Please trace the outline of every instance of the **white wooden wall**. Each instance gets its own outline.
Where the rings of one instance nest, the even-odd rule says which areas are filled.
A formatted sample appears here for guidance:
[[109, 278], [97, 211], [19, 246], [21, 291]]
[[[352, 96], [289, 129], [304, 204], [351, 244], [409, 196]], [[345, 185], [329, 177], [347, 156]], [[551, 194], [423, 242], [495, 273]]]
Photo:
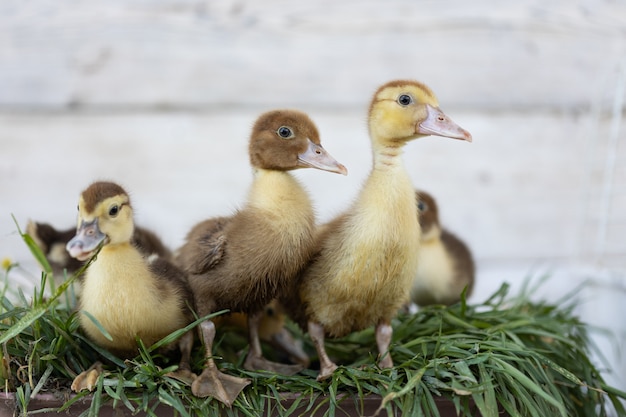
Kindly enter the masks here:
[[347, 178], [320, 172], [297, 172], [316, 202], [321, 221], [346, 207], [370, 168], [370, 151], [365, 124], [367, 104], [377, 86], [393, 78], [414, 78], [425, 82], [438, 94], [443, 110], [475, 136], [472, 144], [429, 137], [407, 146], [405, 157], [415, 184], [438, 197], [444, 223], [471, 245], [479, 265], [476, 300], [483, 298], [507, 279], [517, 286], [527, 275], [553, 275], [540, 295], [555, 298], [587, 278], [593, 282], [582, 295], [580, 311], [585, 320], [614, 330], [618, 343], [599, 340], [617, 375], [608, 377], [623, 389], [626, 385], [626, 324], [626, 149], [622, 121], [626, 91], [626, 3], [618, 1], [524, 0], [504, 3], [493, 0], [462, 1], [368, 0], [297, 2], [282, 0], [247, 1], [229, 0], [99, 0], [87, 2], [64, 0], [0, 1], [0, 258], [8, 257], [24, 266], [12, 275], [15, 285], [28, 287], [38, 280], [36, 269], [15, 231], [11, 213], [23, 226], [29, 218], [66, 226], [73, 224], [78, 193], [95, 178], [117, 180], [132, 192], [139, 222], [157, 230], [173, 248], [180, 244], [187, 231], [198, 219], [231, 212], [244, 198], [250, 177], [246, 151], [248, 131], [259, 112], [278, 107], [294, 107], [308, 112], [319, 126], [325, 147], [350, 170]]

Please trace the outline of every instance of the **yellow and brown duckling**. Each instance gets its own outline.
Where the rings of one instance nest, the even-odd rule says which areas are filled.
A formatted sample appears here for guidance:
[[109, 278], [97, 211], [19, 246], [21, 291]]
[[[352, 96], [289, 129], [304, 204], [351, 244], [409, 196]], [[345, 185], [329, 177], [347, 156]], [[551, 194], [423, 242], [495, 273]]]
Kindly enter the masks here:
[[439, 109], [438, 102], [432, 91], [425, 85], [414, 81], [393, 81], [379, 87], [370, 104], [368, 121], [373, 155], [373, 167], [357, 198], [348, 211], [320, 228], [315, 240], [315, 253], [301, 274], [297, 294], [283, 300], [291, 316], [309, 333], [316, 348], [320, 362], [319, 380], [329, 377], [337, 367], [327, 355], [324, 345], [325, 336], [339, 337], [374, 325], [381, 369], [391, 367], [393, 363], [388, 351], [392, 334], [391, 321], [398, 311], [409, 299], [409, 293], [418, 264], [420, 233], [414, 189], [401, 157], [403, 148], [409, 141], [426, 136], [433, 135], [471, 141], [471, 135], [453, 122]]
[[459, 301], [463, 290], [467, 287], [466, 296], [470, 296], [473, 289], [475, 272], [475, 265], [471, 252], [464, 242], [441, 226], [439, 219], [439, 211], [435, 199], [429, 194], [423, 191], [416, 191], [416, 198], [418, 202], [419, 220], [422, 232], [417, 270], [411, 291], [411, 300], [419, 306], [438, 304], [450, 305]]
[[[154, 255], [148, 257], [131, 243], [134, 232], [133, 210], [128, 195], [123, 188], [113, 182], [95, 182], [82, 192], [79, 201], [76, 235], [67, 244], [67, 250], [72, 257], [82, 261], [88, 260], [101, 247], [97, 257], [85, 272], [79, 310], [88, 313], [97, 320], [110, 336], [106, 337], [86, 314], [80, 316], [81, 327], [93, 342], [123, 357], [133, 357], [137, 355], [137, 336], [147, 347], [188, 324], [193, 320], [192, 297], [184, 273], [164, 258]], [[194, 336], [189, 332], [177, 341], [182, 354], [177, 377], [191, 379], [195, 377], [190, 370], [189, 361]], [[95, 366], [76, 377], [71, 388], [76, 391], [92, 387], [99, 368]]]
[[29, 221], [26, 227], [26, 232], [33, 240], [42, 251], [55, 274], [61, 274], [64, 270], [71, 274], [78, 270], [84, 263], [70, 256], [66, 249], [66, 245], [76, 233], [76, 227], [60, 230], [47, 223]]
[[[192, 228], [177, 255], [177, 263], [187, 272], [199, 317], [223, 309], [248, 314], [250, 348], [244, 366], [250, 369], [263, 369], [284, 373], [294, 373], [293, 367], [271, 362], [263, 358], [259, 340], [259, 322], [262, 317], [264, 307], [284, 291], [307, 261], [312, 250], [315, 216], [308, 193], [289, 172], [299, 168], [314, 168], [346, 175], [347, 170], [326, 152], [321, 145], [317, 128], [305, 113], [291, 110], [277, 110], [262, 114], [254, 124], [249, 143], [249, 154], [254, 176], [245, 205], [232, 216], [205, 221]], [[215, 324], [210, 319], [200, 325], [200, 333], [206, 349], [206, 368], [192, 385], [192, 392], [199, 397], [212, 396], [230, 406], [241, 390], [248, 384], [249, 380], [224, 374], [217, 369], [212, 357], [212, 349], [215, 332]]]

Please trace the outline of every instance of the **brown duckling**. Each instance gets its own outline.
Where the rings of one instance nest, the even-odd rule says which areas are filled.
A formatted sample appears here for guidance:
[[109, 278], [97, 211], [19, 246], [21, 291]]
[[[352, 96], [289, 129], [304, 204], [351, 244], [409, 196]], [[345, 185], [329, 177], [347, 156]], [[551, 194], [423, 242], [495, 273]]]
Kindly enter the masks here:
[[325, 336], [339, 337], [374, 325], [381, 369], [394, 365], [387, 351], [392, 337], [391, 320], [409, 298], [409, 293], [418, 264], [420, 233], [414, 189], [401, 157], [403, 147], [407, 142], [425, 136], [434, 135], [471, 141], [471, 135], [453, 122], [439, 109], [436, 97], [426, 85], [412, 81], [392, 81], [380, 87], [374, 95], [369, 108], [369, 127], [373, 156], [373, 168], [355, 201], [347, 212], [320, 228], [316, 236], [316, 250], [310, 262], [301, 274], [297, 295], [283, 300], [293, 318], [309, 333], [318, 353], [320, 364], [319, 380], [329, 377], [337, 367], [327, 355], [324, 345]]
[[[78, 206], [78, 217], [76, 235], [67, 244], [67, 250], [72, 257], [82, 261], [89, 259], [101, 247], [97, 257], [85, 272], [79, 310], [94, 317], [109, 334], [110, 338], [103, 334], [85, 313], [80, 316], [81, 327], [93, 342], [123, 357], [134, 357], [137, 353], [137, 336], [147, 347], [173, 332], [189, 324], [193, 319], [191, 294], [184, 273], [168, 261], [156, 255], [147, 257], [131, 242], [134, 230], [133, 211], [128, 194], [119, 185], [109, 182], [95, 182], [82, 192]], [[188, 332], [177, 342], [182, 353], [178, 377], [192, 379], [189, 362], [193, 341], [192, 333]], [[99, 367], [95, 366], [76, 377], [71, 389], [78, 391], [93, 386]]]
[[[277, 110], [262, 114], [254, 124], [249, 143], [249, 154], [254, 176], [245, 205], [233, 215], [205, 221], [192, 228], [177, 255], [177, 263], [187, 272], [199, 317], [223, 309], [248, 314], [250, 348], [244, 366], [250, 369], [263, 369], [292, 374], [293, 368], [270, 362], [263, 358], [259, 340], [259, 323], [265, 306], [280, 295], [307, 261], [312, 247], [315, 217], [308, 194], [289, 171], [300, 168], [314, 168], [346, 175], [347, 170], [326, 152], [321, 145], [317, 128], [306, 114], [291, 110]], [[192, 385], [192, 392], [199, 397], [212, 396], [230, 406], [241, 390], [248, 384], [249, 380], [226, 375], [218, 370], [212, 358], [212, 349], [216, 326], [210, 319], [199, 325], [206, 352], [206, 367]]]
[[471, 252], [465, 243], [440, 225], [437, 204], [434, 198], [429, 194], [423, 191], [416, 191], [416, 198], [418, 202], [419, 220], [422, 232], [421, 237], [421, 243], [418, 255], [418, 265], [411, 292], [411, 300], [419, 306], [424, 306], [432, 304], [441, 304], [450, 305], [459, 301], [463, 290], [467, 287], [466, 296], [470, 296], [474, 285], [475, 267]]
[[71, 274], [79, 269], [83, 264], [83, 262], [71, 257], [66, 249], [66, 245], [76, 233], [75, 227], [64, 230], [55, 229], [51, 224], [29, 221], [26, 227], [26, 232], [33, 240], [42, 251], [49, 263], [54, 273], [59, 274], [66, 270], [68, 274]]
[[[60, 230], [47, 223], [29, 221], [26, 227], [26, 231], [32, 238], [42, 251], [56, 275], [65, 270], [68, 274], [72, 274], [82, 267], [84, 262], [70, 256], [66, 249], [67, 243], [73, 238], [76, 233], [76, 227]], [[155, 254], [164, 259], [171, 259], [172, 255], [170, 250], [165, 246], [161, 240], [155, 233], [148, 229], [136, 226], [130, 243], [137, 248], [140, 252], [146, 256]]]

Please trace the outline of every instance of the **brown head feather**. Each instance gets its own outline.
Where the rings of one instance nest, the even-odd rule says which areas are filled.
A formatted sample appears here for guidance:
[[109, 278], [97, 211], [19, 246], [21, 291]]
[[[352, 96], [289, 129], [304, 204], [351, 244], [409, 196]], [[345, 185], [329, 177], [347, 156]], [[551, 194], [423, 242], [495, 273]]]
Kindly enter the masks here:
[[111, 182], [99, 181], [91, 184], [87, 189], [83, 191], [82, 196], [85, 210], [88, 212], [92, 212], [95, 208], [97, 204], [107, 198], [113, 197], [118, 195], [127, 194], [125, 190], [120, 186]]
[[423, 191], [416, 191], [416, 197], [418, 204], [418, 217], [422, 232], [423, 235], [427, 235], [433, 226], [440, 226], [438, 215], [438, 207], [433, 197], [429, 194]]
[[[253, 167], [265, 169], [286, 170], [298, 168], [298, 155], [306, 150], [308, 145], [307, 139], [316, 144], [320, 144], [319, 134], [315, 125], [305, 113], [293, 110], [276, 110], [262, 114], [255, 123], [250, 137], [249, 148], [250, 162]], [[282, 126], [290, 129], [294, 136], [290, 138], [283, 138], [277, 132]]]

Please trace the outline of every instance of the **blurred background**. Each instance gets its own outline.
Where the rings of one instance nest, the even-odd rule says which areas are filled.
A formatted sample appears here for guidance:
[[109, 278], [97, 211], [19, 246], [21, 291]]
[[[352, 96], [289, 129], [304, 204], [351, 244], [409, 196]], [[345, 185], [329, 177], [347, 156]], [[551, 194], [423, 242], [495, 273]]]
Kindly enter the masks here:
[[251, 175], [247, 154], [248, 133], [258, 113], [275, 108], [296, 108], [307, 112], [318, 125], [325, 148], [349, 169], [348, 177], [308, 169], [295, 172], [313, 196], [320, 222], [346, 209], [370, 170], [371, 157], [365, 117], [369, 101], [377, 86], [396, 78], [422, 80], [434, 90], [445, 113], [473, 134], [473, 144], [431, 137], [408, 144], [404, 158], [416, 186], [432, 193], [439, 202], [442, 224], [470, 245], [479, 266], [473, 301], [482, 301], [505, 281], [517, 288], [529, 277], [548, 277], [535, 296], [557, 300], [580, 284], [578, 312], [585, 321], [611, 333], [597, 332], [595, 340], [604, 357], [609, 383], [626, 390], [626, 126], [622, 125], [626, 92], [626, 2], [597, 0], [441, 1], [389, 0], [292, 2], [284, 0], [152, 0], [40, 1], [5, 0], [0, 3], [0, 258], [20, 264], [9, 274], [12, 289], [21, 288], [28, 294], [39, 281], [39, 269], [19, 236], [11, 214], [23, 228], [29, 219], [48, 222], [60, 228], [73, 227], [79, 193], [96, 178], [117, 181], [132, 194], [137, 223], [155, 230], [172, 249], [180, 245], [191, 226], [204, 218], [232, 213], [245, 198]]

